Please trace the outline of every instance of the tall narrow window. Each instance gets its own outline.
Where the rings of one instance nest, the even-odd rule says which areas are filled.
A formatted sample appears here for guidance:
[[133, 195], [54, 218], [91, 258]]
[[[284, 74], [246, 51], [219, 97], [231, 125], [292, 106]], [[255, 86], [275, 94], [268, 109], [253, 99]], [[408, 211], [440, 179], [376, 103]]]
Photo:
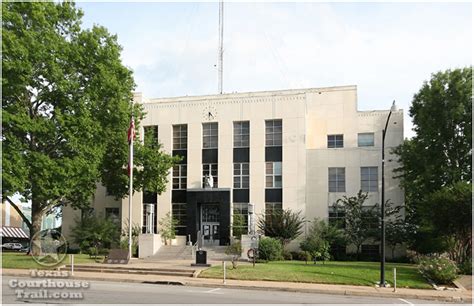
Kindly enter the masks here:
[[202, 179], [202, 183], [203, 189], [205, 186], [205, 179], [207, 175], [212, 175], [213, 181], [213, 186], [214, 188], [218, 187], [218, 165], [213, 163], [214, 164], [203, 164]]
[[203, 123], [202, 128], [203, 126], [203, 147], [204, 149], [213, 148], [217, 148], [218, 146], [218, 123], [214, 122], [210, 123]]
[[358, 147], [369, 147], [374, 146], [374, 133], [359, 133], [358, 136]]
[[238, 122], [234, 122], [234, 147], [249, 147], [249, 137], [250, 139], [249, 130], [249, 122], [247, 121], [240, 121]]
[[180, 165], [175, 165], [173, 168], [173, 189], [186, 189], [187, 183], [187, 165], [183, 164], [178, 164]]
[[282, 146], [282, 120], [266, 120], [265, 122], [266, 146]]
[[236, 216], [240, 216], [236, 218], [241, 218], [242, 222], [242, 232], [247, 234], [248, 230], [248, 208], [249, 204], [247, 203], [233, 203], [233, 211], [234, 221], [236, 217]]
[[335, 135], [327, 135], [327, 147], [330, 148], [342, 148], [344, 147], [344, 143], [343, 134], [339, 134]]
[[266, 185], [265, 183], [266, 188], [282, 188], [282, 163], [280, 162], [267, 162], [266, 165]]
[[172, 203], [172, 217], [177, 220], [177, 230], [180, 231], [180, 228], [186, 228], [186, 203]]
[[158, 146], [158, 127], [157, 125], [154, 125], [150, 126], [144, 126], [144, 144], [150, 147], [155, 148]]
[[234, 163], [234, 188], [239, 189], [248, 189], [249, 187], [249, 163]]
[[345, 192], [345, 168], [339, 167], [337, 168], [329, 168], [328, 170], [328, 174], [329, 192]]
[[361, 190], [364, 192], [377, 192], [378, 190], [378, 167], [361, 167]]
[[181, 125], [174, 125], [173, 128], [173, 149], [176, 150], [186, 150], [187, 148], [187, 126], [188, 125], [185, 124]]

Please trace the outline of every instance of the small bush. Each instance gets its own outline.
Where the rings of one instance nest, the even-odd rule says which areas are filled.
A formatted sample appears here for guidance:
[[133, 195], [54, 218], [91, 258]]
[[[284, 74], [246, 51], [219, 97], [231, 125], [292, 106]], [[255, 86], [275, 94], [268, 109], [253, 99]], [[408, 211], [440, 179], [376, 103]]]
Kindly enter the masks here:
[[282, 258], [282, 246], [279, 240], [273, 238], [265, 237], [261, 239], [260, 238], [258, 252], [259, 259], [261, 259], [271, 261], [281, 260]]
[[292, 253], [286, 250], [283, 250], [282, 255], [284, 260], [293, 260], [293, 258]]
[[301, 251], [296, 251], [298, 252], [291, 252], [291, 253], [293, 260], [305, 261], [306, 257], [306, 256], [305, 252]]
[[458, 265], [458, 269], [459, 267], [460, 274], [467, 275], [472, 275], [472, 261], [470, 260], [468, 260]]
[[418, 267], [420, 272], [433, 281], [438, 284], [449, 284], [457, 277], [458, 269], [455, 262], [445, 257], [434, 257], [424, 256], [419, 259], [419, 265]]

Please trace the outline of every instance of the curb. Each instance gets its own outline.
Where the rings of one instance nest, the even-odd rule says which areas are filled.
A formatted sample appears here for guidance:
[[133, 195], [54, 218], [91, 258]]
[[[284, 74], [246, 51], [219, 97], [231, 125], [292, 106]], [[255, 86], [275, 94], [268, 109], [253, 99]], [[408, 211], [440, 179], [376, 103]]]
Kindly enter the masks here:
[[[125, 278], [114, 278], [75, 276], [70, 276], [71, 279], [114, 282], [125, 283], [140, 283], [147, 284], [172, 285], [202, 287], [254, 290], [275, 291], [310, 293], [325, 294], [348, 295], [358, 296], [381, 297], [416, 299], [436, 301], [453, 302], [460, 302], [467, 303], [473, 300], [470, 298], [466, 298], [462, 296], [446, 296], [430, 295], [408, 294], [377, 292], [366, 292], [347, 290], [315, 289], [299, 288], [277, 287], [272, 287], [252, 285], [247, 285], [212, 283], [201, 282], [191, 277], [189, 281], [180, 281], [176, 280], [170, 281], [166, 280], [158, 281], [150, 281]], [[2, 272], [2, 276], [13, 276], [28, 277], [29, 274], [14, 273], [8, 272]]]

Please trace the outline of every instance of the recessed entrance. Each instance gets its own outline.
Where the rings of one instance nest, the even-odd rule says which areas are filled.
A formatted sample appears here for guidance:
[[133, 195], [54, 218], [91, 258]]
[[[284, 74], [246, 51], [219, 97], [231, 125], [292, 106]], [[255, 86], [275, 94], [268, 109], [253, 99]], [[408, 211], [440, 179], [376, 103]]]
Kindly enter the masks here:
[[203, 235], [203, 241], [204, 245], [219, 245], [220, 239], [219, 231], [220, 221], [220, 205], [217, 203], [202, 203], [201, 206], [201, 231]]

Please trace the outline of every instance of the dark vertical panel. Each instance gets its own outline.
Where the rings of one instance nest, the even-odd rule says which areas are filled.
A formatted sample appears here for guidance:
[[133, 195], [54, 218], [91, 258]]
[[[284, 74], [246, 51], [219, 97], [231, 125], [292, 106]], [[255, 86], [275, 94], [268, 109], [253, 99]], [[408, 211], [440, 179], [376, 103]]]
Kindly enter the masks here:
[[186, 164], [187, 162], [187, 150], [173, 150], [172, 153], [173, 156], [178, 156], [182, 157], [182, 161], [181, 159], [180, 164]]
[[282, 199], [282, 190], [281, 188], [277, 188], [275, 189], [265, 189], [265, 202], [283, 202]]
[[231, 202], [238, 203], [249, 203], [249, 189], [233, 189], [233, 201]]
[[267, 162], [274, 161], [282, 161], [282, 147], [280, 146], [276, 146], [274, 147], [265, 147], [265, 161], [269, 161]]
[[234, 148], [233, 151], [233, 161], [236, 162], [248, 162], [250, 161], [250, 157], [249, 148]]
[[202, 162], [203, 164], [210, 163], [218, 163], [218, 149], [203, 149], [202, 152]]

